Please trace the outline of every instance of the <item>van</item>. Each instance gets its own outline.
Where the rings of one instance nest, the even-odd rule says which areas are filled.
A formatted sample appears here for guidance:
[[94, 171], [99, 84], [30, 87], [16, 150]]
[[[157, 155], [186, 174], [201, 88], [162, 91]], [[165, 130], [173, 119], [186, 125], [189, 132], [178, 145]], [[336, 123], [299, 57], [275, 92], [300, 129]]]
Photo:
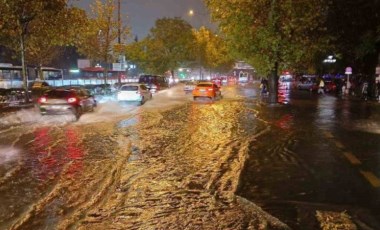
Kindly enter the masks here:
[[163, 76], [153, 75], [141, 75], [139, 78], [139, 83], [141, 83], [145, 84], [152, 93], [154, 93], [164, 89], [169, 88], [169, 82], [167, 78]]

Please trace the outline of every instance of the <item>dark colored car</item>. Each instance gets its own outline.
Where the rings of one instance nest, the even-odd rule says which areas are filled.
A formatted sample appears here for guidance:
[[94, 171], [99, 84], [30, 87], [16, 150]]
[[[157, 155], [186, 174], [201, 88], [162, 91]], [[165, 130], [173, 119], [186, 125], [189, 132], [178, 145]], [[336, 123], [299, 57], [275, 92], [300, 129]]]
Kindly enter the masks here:
[[97, 103], [93, 95], [90, 94], [89, 91], [83, 88], [68, 88], [70, 89], [62, 88], [55, 88], [48, 91], [36, 101], [41, 114], [44, 115], [52, 115], [69, 114], [73, 114], [77, 121], [83, 113], [86, 112], [93, 111], [97, 104]]
[[152, 93], [155, 93], [163, 89], [169, 88], [169, 82], [167, 78], [163, 76], [149, 75], [141, 75], [139, 78], [139, 82], [137, 83], [141, 83], [145, 84]]

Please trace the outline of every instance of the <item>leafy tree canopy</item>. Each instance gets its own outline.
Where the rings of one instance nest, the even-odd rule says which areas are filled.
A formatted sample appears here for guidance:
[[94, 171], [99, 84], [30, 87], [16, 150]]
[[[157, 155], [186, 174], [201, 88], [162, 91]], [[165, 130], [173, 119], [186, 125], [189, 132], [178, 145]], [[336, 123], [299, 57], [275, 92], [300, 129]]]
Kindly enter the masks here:
[[2, 32], [0, 35], [0, 44], [19, 54], [22, 48], [20, 44], [20, 39], [23, 38], [24, 42], [23, 47], [26, 55], [26, 59], [29, 64], [39, 65], [40, 64], [48, 64], [55, 55], [58, 46], [71, 45], [75, 43], [76, 35], [81, 27], [83, 20], [85, 20], [85, 12], [76, 8], [71, 8], [66, 5], [66, 0], [53, 0], [49, 1], [39, 0], [4, 0], [3, 4], [0, 4], [0, 28]]
[[127, 47], [127, 57], [134, 62], [140, 65], [142, 69], [149, 73], [162, 74], [168, 71], [175, 72], [173, 71], [188, 61], [193, 59], [194, 54], [192, 52], [192, 48], [195, 44], [194, 34], [193, 34], [191, 25], [185, 21], [179, 18], [163, 18], [157, 20], [154, 27], [150, 31], [147, 37], [141, 41], [132, 44]]
[[202, 26], [199, 30], [193, 30], [194, 36], [196, 40], [195, 44], [195, 51], [196, 57], [198, 64], [210, 70], [218, 72], [226, 72], [232, 69], [235, 62], [231, 56], [225, 42], [222, 37], [215, 34], [210, 30]]
[[251, 64], [262, 74], [265, 75], [274, 70], [278, 63], [281, 69], [289, 69], [306, 68], [312, 65], [314, 56], [318, 51], [322, 50], [326, 47], [328, 40], [325, 34], [325, 29], [323, 26], [325, 21], [326, 7], [323, 0], [312, 0], [308, 1], [300, 0], [232, 0], [225, 1], [212, 0], [204, 0], [211, 11], [213, 18], [219, 23], [221, 31], [225, 34], [229, 45], [237, 56]]
[[380, 53], [380, 1], [376, 0], [358, 0], [354, 1], [336, 0], [334, 1], [328, 1], [329, 10], [326, 25], [328, 32], [335, 38], [332, 42], [334, 49], [328, 50], [329, 54], [334, 54], [339, 58], [342, 65], [341, 69], [348, 65], [352, 66], [355, 72], [360, 72], [370, 74], [374, 73], [376, 64], [377, 64]]
[[[117, 44], [117, 39], [119, 34], [124, 41], [130, 32], [129, 28], [124, 26], [119, 25], [115, 12], [116, 8], [113, 0], [105, 0], [107, 1], [96, 0], [91, 6], [91, 13], [87, 22], [86, 26], [80, 34], [80, 38], [77, 46], [79, 52], [83, 54], [93, 61], [101, 61], [108, 63], [114, 60], [117, 52], [118, 54], [122, 48], [120, 44]], [[120, 35], [119, 33], [119, 27], [120, 28]]]

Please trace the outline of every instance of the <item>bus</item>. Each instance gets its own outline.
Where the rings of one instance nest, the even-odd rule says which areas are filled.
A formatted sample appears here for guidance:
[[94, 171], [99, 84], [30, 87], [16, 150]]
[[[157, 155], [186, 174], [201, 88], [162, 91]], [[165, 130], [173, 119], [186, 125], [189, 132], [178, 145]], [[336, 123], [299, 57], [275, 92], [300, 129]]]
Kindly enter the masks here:
[[[12, 64], [8, 64], [0, 63], [0, 88], [5, 89], [12, 89], [23, 88], [22, 66], [13, 66]], [[27, 82], [28, 86], [32, 86], [33, 82], [39, 79], [39, 71], [42, 75], [42, 80], [49, 81], [63, 80], [63, 70], [54, 68], [46, 67], [37, 68], [31, 67], [26, 67]], [[57, 82], [49, 82], [53, 85], [57, 85]]]

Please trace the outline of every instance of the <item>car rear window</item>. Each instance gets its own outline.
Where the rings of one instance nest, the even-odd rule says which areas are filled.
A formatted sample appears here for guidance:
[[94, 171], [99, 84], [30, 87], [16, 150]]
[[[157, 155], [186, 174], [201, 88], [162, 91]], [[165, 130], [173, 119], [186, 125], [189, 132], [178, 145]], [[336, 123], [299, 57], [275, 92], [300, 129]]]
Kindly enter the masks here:
[[201, 87], [212, 87], [212, 84], [206, 84], [208, 83], [205, 84], [204, 82], [203, 84], [199, 84], [196, 86]]
[[47, 96], [53, 98], [65, 98], [73, 95], [73, 92], [68, 91], [64, 90], [51, 90], [46, 93]]
[[123, 91], [137, 91], [138, 90], [138, 86], [122, 86], [121, 89]]

